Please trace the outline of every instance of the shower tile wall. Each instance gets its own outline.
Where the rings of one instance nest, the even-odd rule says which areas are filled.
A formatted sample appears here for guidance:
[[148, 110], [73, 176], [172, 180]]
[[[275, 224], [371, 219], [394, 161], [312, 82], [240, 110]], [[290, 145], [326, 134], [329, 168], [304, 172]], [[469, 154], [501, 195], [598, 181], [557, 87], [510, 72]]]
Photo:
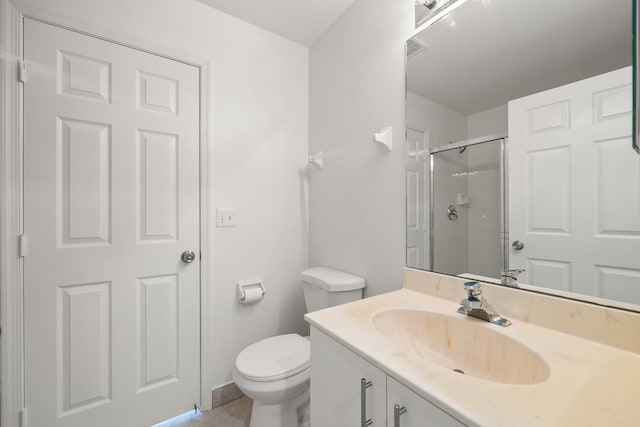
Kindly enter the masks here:
[[[467, 173], [467, 152], [460, 153], [457, 149], [436, 154], [433, 179], [435, 184], [433, 201], [434, 205], [433, 213], [434, 227], [434, 271], [456, 274], [468, 273], [468, 207], [460, 206], [456, 203], [457, 194], [469, 195]], [[456, 210], [458, 215], [457, 219], [449, 220], [447, 210], [451, 204]]]
[[[436, 153], [434, 157], [434, 248], [434, 270], [451, 274], [473, 273], [493, 277], [499, 277], [501, 268], [500, 215], [500, 170], [500, 141], [496, 141], [470, 146], [462, 151], [457, 149]], [[451, 218], [447, 215], [449, 206], [457, 211], [457, 218]], [[458, 198], [467, 198], [467, 203]]]
[[500, 215], [500, 145], [497, 141], [469, 147], [467, 175], [469, 196], [468, 219], [468, 271], [490, 277], [499, 277], [501, 268]]

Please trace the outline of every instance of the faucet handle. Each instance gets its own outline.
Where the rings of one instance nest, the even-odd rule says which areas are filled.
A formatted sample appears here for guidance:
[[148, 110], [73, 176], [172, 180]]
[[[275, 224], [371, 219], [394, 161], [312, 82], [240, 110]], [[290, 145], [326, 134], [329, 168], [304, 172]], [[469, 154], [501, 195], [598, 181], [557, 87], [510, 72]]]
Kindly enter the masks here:
[[481, 284], [479, 282], [475, 281], [470, 281], [472, 282], [465, 282], [464, 285], [465, 291], [467, 292], [469, 299], [473, 300], [474, 299], [478, 296], [482, 294]]
[[511, 269], [507, 270], [504, 270], [501, 275], [511, 277], [515, 279], [522, 273], [526, 271], [525, 269]]
[[510, 286], [517, 287], [517, 283], [518, 276], [526, 270], [524, 269], [512, 269], [508, 270], [501, 271], [501, 283]]

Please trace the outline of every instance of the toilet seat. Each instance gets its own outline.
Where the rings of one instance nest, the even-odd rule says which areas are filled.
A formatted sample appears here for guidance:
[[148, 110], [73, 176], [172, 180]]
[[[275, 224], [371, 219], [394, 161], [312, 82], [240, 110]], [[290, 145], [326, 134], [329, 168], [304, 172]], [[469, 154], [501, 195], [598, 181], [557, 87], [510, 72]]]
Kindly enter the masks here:
[[236, 360], [236, 371], [246, 379], [256, 381], [274, 381], [287, 378], [302, 372], [310, 367], [310, 344], [309, 340], [297, 334], [286, 334], [264, 339], [253, 344], [244, 349], [238, 356]]

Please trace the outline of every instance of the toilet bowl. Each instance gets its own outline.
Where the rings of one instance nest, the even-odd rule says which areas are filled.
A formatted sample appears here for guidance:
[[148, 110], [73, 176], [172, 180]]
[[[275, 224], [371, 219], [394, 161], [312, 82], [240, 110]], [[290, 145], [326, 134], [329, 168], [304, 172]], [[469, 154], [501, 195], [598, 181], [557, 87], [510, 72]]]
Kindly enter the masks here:
[[253, 344], [242, 351], [237, 358], [233, 372], [233, 379], [240, 390], [254, 401], [251, 417], [250, 427], [297, 427], [297, 409], [309, 400], [310, 358], [310, 344], [308, 339], [296, 334], [287, 334], [266, 339]]
[[[287, 334], [264, 339], [245, 348], [238, 356], [232, 373], [233, 379], [240, 390], [254, 401], [251, 414], [250, 427], [298, 427], [298, 410], [309, 401], [310, 357], [310, 343], [308, 337], [303, 337], [297, 334]], [[302, 272], [302, 284], [307, 310], [311, 311], [360, 299], [366, 282], [363, 278], [339, 271], [323, 267], [309, 268]]]

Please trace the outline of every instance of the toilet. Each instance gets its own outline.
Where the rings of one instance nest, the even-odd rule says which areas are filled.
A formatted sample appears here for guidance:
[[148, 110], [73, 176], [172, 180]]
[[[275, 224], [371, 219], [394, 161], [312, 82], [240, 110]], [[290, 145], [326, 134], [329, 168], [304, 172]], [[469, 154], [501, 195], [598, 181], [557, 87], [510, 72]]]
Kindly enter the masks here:
[[[254, 401], [251, 416], [250, 427], [298, 427], [298, 409], [309, 402], [310, 356], [310, 345], [309, 338], [294, 334], [286, 334], [268, 338], [257, 342], [242, 350], [236, 359], [232, 375], [234, 381], [240, 390]], [[302, 272], [302, 285], [306, 307], [308, 312], [361, 299], [365, 285], [365, 279], [348, 273], [324, 267], [313, 267]]]

